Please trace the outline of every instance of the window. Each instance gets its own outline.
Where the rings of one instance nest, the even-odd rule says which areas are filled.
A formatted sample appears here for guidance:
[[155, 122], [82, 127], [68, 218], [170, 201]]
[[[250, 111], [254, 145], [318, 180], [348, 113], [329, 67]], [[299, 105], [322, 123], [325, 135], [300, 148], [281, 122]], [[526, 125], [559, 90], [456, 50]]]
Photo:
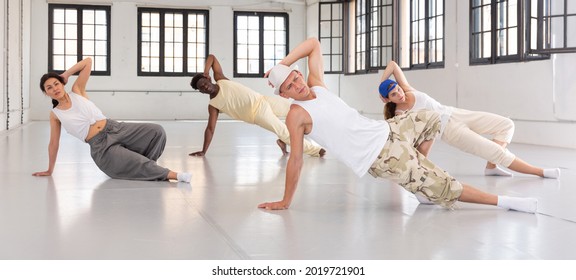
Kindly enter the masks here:
[[576, 52], [576, 4], [574, 1], [562, 0], [532, 0], [528, 2], [530, 13], [530, 24], [529, 41], [531, 53], [539, 54]]
[[518, 61], [522, 58], [520, 49], [522, 37], [519, 22], [521, 18], [521, 8], [517, 0], [471, 0], [471, 17], [470, 60], [471, 64], [476, 64], [495, 63], [507, 61]]
[[265, 72], [281, 61], [288, 53], [288, 13], [283, 13], [240, 12], [234, 12], [234, 77], [263, 77]]
[[393, 0], [358, 0], [356, 3], [356, 44], [355, 48], [356, 60], [356, 71], [366, 71], [385, 68], [389, 60], [392, 60], [393, 50]]
[[205, 59], [208, 55], [208, 11], [202, 10], [186, 10], [166, 9], [138, 8], [138, 76], [183, 76], [203, 72]]
[[340, 2], [321, 2], [319, 5], [319, 38], [322, 48], [325, 71], [325, 73], [343, 73], [344, 35], [344, 3]]
[[110, 6], [75, 5], [49, 4], [49, 48], [48, 71], [63, 72], [84, 58], [89, 57], [93, 57], [93, 64], [92, 75], [110, 75]]
[[444, 67], [444, 0], [412, 0], [410, 12], [410, 26], [411, 30], [410, 35], [410, 68], [419, 68], [440, 67]]

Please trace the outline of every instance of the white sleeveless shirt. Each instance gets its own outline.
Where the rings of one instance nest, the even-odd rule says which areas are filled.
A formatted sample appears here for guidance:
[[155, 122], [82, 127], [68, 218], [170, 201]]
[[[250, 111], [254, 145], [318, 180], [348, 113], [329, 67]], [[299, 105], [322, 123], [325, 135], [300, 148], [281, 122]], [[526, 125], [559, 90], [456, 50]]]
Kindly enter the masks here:
[[71, 107], [65, 111], [54, 107], [52, 110], [58, 118], [67, 132], [68, 133], [84, 142], [89, 132], [90, 125], [91, 125], [100, 120], [106, 119], [106, 118], [101, 111], [93, 102], [82, 96], [71, 91], [68, 95], [70, 97]]
[[380, 153], [388, 139], [390, 128], [387, 122], [370, 119], [360, 115], [357, 111], [346, 104], [338, 97], [325, 88], [316, 86], [310, 89], [316, 94], [316, 99], [305, 101], [298, 101], [294, 100], [293, 103], [302, 107], [308, 112], [312, 120], [312, 130], [308, 136], [326, 149], [328, 153], [332, 154], [350, 168], [360, 177], [365, 174], [376, 159]]
[[441, 126], [440, 135], [442, 134], [447, 123], [449, 119], [452, 114], [452, 107], [443, 105], [428, 95], [426, 93], [414, 90], [413, 93], [415, 97], [415, 102], [411, 110], [413, 111], [422, 110], [430, 110], [436, 112], [440, 114], [441, 122]]

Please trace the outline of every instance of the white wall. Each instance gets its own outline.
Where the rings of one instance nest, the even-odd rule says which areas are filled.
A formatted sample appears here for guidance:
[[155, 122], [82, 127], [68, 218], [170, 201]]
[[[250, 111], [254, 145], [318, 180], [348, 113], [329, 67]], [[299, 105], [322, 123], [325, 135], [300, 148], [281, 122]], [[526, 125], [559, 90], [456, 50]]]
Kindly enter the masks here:
[[2, 54], [0, 60], [0, 89], [1, 95], [0, 106], [0, 131], [17, 127], [28, 121], [27, 116], [24, 111], [27, 106], [24, 96], [28, 90], [27, 83], [28, 68], [25, 64], [26, 51], [28, 47], [24, 45], [29, 43], [29, 25], [26, 21], [29, 17], [28, 15], [30, 0], [12, 0], [10, 1], [3, 1], [0, 10], [2, 17], [0, 25], [0, 38], [2, 45]]
[[7, 115], [6, 108], [7, 104], [6, 102], [7, 98], [6, 81], [7, 77], [6, 76], [7, 67], [5, 62], [7, 47], [7, 40], [6, 33], [7, 25], [6, 27], [7, 17], [6, 2], [3, 2], [0, 6], [0, 13], [1, 17], [0, 24], [0, 42], [2, 50], [0, 54], [0, 132], [5, 131], [6, 129], [6, 121]]
[[[69, 1], [78, 4], [85, 2], [91, 4], [97, 3], [111, 4], [111, 22], [112, 26], [111, 37], [112, 48], [111, 59], [111, 77], [91, 76], [88, 86], [89, 96], [102, 110], [108, 117], [116, 119], [153, 119], [157, 120], [190, 119], [206, 119], [208, 97], [192, 90], [189, 85], [191, 77], [137, 77], [137, 8], [141, 7], [209, 9], [209, 52], [215, 54], [221, 63], [226, 76], [244, 84], [264, 94], [273, 94], [264, 78], [233, 78], [233, 11], [254, 11], [289, 12], [289, 47], [305, 39], [305, 22], [306, 8], [304, 0], [298, 1], [293, 0], [286, 4], [280, 1], [222, 0], [203, 1], [199, 0], [145, 1], [125, 1], [91, 0], [88, 1]], [[32, 68], [30, 85], [32, 89], [30, 100], [31, 108], [30, 117], [35, 120], [47, 120], [51, 105], [50, 100], [42, 94], [37, 84], [41, 76], [47, 71], [48, 55], [47, 46], [31, 49]], [[48, 17], [48, 4], [46, 0], [32, 0], [32, 27], [32, 46], [46, 46], [48, 41], [47, 27]], [[128, 90], [141, 92], [110, 92], [112, 91]], [[172, 92], [154, 92], [167, 90]]]

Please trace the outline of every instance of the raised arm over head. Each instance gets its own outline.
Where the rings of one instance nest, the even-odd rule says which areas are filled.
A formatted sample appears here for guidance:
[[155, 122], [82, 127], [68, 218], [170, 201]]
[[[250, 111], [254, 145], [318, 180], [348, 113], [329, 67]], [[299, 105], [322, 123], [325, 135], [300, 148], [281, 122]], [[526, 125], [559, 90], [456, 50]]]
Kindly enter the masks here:
[[281, 62], [266, 73], [265, 77], [269, 77], [269, 84], [275, 88], [275, 93], [278, 94], [283, 91], [282, 85], [288, 80], [298, 79], [299, 78], [291, 73], [295, 71], [303, 78], [304, 78], [297, 68], [291, 68], [290, 66], [301, 58], [308, 58], [308, 78], [305, 79], [307, 87], [320, 86], [325, 87], [324, 80], [324, 73], [321, 48], [320, 43], [316, 38], [310, 38], [301, 43], [288, 54]]

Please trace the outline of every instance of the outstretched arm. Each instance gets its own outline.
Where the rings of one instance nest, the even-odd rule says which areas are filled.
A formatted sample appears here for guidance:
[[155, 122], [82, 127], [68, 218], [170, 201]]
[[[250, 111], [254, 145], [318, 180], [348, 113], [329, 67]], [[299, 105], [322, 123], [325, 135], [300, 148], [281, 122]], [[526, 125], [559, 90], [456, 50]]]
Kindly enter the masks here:
[[222, 68], [219, 62], [216, 57], [212, 54], [210, 54], [207, 58], [206, 60], [204, 72], [204, 76], [209, 77], [210, 69], [212, 69], [214, 74], [214, 78], [216, 82], [217, 81], [223, 79], [227, 80], [229, 79], [224, 76]]
[[69, 77], [74, 74], [79, 72], [78, 77], [74, 83], [72, 87], [72, 91], [85, 97], [88, 98], [86, 91], [86, 86], [91, 73], [92, 60], [89, 56], [74, 65], [67, 70], [63, 73], [61, 75], [67, 83]]
[[405, 91], [412, 88], [408, 82], [400, 67], [397, 64], [397, 63], [391, 60], [387, 65], [386, 69], [385, 69], [381, 78], [380, 83], [387, 79], [388, 79], [393, 75], [396, 81]]
[[203, 147], [202, 151], [199, 151], [188, 154], [191, 156], [203, 156], [206, 154], [212, 140], [216, 125], [219, 114], [219, 110], [211, 105], [208, 105], [209, 117], [207, 126], [205, 130]]
[[59, 148], [59, 143], [61, 131], [61, 124], [55, 115], [51, 111], [50, 116], [50, 141], [48, 146], [49, 156], [49, 165], [48, 170], [34, 173], [31, 175], [38, 176], [50, 176], [53, 172]]
[[302, 112], [306, 113], [302, 107], [293, 104], [292, 107], [286, 119], [286, 124], [290, 134], [290, 138], [291, 152], [287, 163], [285, 183], [285, 190], [283, 198], [281, 201], [263, 203], [257, 206], [260, 208], [264, 208], [268, 210], [280, 210], [287, 209], [290, 205], [297, 187], [303, 163], [303, 145], [305, 126], [305, 114]]

